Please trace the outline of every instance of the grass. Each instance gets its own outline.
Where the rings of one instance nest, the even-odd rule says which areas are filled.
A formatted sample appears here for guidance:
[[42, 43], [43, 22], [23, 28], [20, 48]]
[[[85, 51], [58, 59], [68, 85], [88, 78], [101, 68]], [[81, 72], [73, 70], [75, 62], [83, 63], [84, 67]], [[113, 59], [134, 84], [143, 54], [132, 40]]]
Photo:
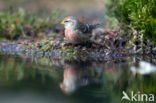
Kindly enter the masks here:
[[31, 37], [45, 35], [45, 30], [46, 30], [51, 27], [52, 27], [60, 22], [61, 16], [64, 13], [61, 10], [57, 9], [52, 12], [49, 16], [45, 16], [33, 15], [28, 13], [24, 10], [20, 8], [19, 9], [15, 11], [11, 9], [6, 10], [2, 12], [0, 12], [0, 32], [1, 32], [0, 36], [1, 40], [2, 38], [9, 39], [16, 39], [20, 37], [21, 36], [33, 36]]
[[146, 40], [146, 37], [154, 42], [155, 42], [156, 34], [156, 0], [111, 0], [111, 4], [109, 4], [108, 9], [108, 10], [112, 12], [110, 15], [113, 16], [115, 16], [119, 22], [120, 26], [125, 32], [125, 34], [127, 34], [131, 35], [129, 39], [134, 39], [142, 41]]

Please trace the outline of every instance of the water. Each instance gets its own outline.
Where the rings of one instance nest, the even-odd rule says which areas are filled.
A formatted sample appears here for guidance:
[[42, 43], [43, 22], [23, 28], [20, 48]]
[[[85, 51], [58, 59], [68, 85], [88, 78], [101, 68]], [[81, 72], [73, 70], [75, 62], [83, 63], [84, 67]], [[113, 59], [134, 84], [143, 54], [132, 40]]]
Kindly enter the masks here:
[[[13, 55], [1, 54], [0, 57], [0, 103], [121, 103], [121, 99], [123, 95], [122, 92], [130, 93], [132, 90], [136, 93], [156, 94], [156, 77], [155, 72], [156, 66], [155, 68], [156, 59], [149, 57], [132, 57], [122, 58], [110, 61], [89, 60], [85, 59], [80, 60], [78, 59], [60, 59], [52, 57], [33, 56], [19, 55]], [[147, 61], [145, 62], [141, 62], [140, 67], [139, 65], [140, 61]], [[123, 100], [124, 102], [128, 102], [127, 100]]]

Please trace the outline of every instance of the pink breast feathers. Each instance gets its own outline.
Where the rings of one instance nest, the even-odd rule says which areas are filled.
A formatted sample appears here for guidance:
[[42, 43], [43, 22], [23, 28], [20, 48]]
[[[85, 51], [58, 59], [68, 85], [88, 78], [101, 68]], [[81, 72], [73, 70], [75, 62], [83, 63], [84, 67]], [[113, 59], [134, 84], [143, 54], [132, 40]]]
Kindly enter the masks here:
[[70, 29], [66, 29], [65, 32], [65, 36], [68, 40], [72, 41], [76, 41], [75, 42], [79, 40], [79, 39], [78, 35], [74, 32], [72, 32], [74, 31]]

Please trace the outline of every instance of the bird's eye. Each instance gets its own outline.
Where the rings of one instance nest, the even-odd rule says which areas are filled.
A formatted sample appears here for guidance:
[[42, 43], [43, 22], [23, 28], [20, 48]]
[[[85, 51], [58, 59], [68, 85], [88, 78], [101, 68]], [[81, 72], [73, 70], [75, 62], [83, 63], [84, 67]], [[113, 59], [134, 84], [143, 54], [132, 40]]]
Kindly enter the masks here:
[[70, 21], [65, 21], [63, 22], [68, 23]]

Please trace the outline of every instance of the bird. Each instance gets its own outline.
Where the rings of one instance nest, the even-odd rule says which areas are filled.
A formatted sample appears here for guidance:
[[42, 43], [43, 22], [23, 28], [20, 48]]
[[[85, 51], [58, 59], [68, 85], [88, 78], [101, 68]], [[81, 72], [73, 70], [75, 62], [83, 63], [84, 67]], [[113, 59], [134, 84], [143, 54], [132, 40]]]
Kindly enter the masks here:
[[100, 24], [86, 24], [80, 20], [79, 20], [73, 16], [68, 16], [66, 17], [65, 17], [61, 23], [62, 25], [63, 23], [65, 30], [65, 34], [64, 32], [65, 39], [68, 43], [72, 43], [74, 44], [78, 43], [82, 43], [86, 42], [91, 41], [92, 34], [93, 30], [94, 30], [104, 25]]

